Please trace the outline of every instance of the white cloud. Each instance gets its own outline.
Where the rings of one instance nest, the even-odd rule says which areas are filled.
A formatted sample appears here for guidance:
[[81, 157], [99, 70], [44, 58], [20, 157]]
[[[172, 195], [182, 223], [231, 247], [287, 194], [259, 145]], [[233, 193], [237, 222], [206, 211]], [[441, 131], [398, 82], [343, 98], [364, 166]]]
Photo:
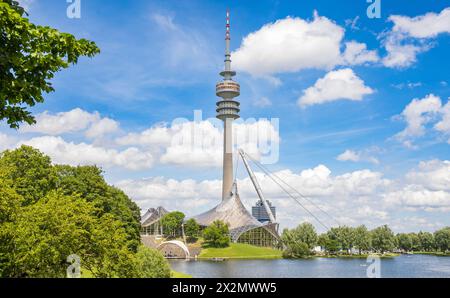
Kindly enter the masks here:
[[[448, 169], [450, 162], [435, 160], [421, 163], [418, 168], [406, 175], [406, 179], [392, 180], [384, 178], [382, 173], [365, 169], [334, 176], [327, 166], [321, 165], [295, 173], [287, 169], [273, 173], [306, 196], [308, 200], [303, 199], [299, 196], [292, 193], [307, 208], [328, 225], [335, 224], [315, 207], [309, 200], [338, 219], [341, 223], [354, 225], [365, 224], [371, 227], [383, 224], [392, 224], [397, 226], [398, 222], [391, 212], [401, 210], [433, 212], [438, 211], [444, 212], [450, 208], [450, 199], [448, 189], [450, 173]], [[221, 180], [208, 180], [198, 181], [190, 179], [184, 180], [179, 180], [157, 177], [146, 179], [121, 181], [115, 184], [137, 201], [138, 205], [144, 209], [161, 205], [168, 207], [174, 210], [180, 210], [191, 216], [205, 211], [217, 204], [220, 200]], [[319, 227], [317, 222], [289, 197], [268, 177], [262, 173], [256, 172], [256, 176], [263, 189], [265, 196], [274, 203], [277, 208], [278, 219], [283, 226], [293, 226], [304, 220], [308, 220]], [[258, 199], [250, 179], [246, 177], [238, 180], [240, 196], [247, 208], [251, 207]], [[416, 228], [422, 224], [403, 222], [403, 228], [408, 230], [410, 226]], [[432, 180], [434, 176], [438, 182]]]
[[371, 148], [361, 151], [346, 150], [335, 158], [339, 161], [344, 161], [361, 162], [359, 161], [368, 162], [378, 165], [379, 164], [379, 160], [375, 157], [371, 155], [374, 151], [379, 151], [379, 148]]
[[125, 136], [117, 138], [116, 142], [121, 145], [166, 145], [170, 144], [173, 132], [172, 133], [171, 129], [163, 125], [165, 124], [159, 124], [154, 126], [139, 133], [130, 133]]
[[391, 35], [386, 38], [384, 45], [388, 54], [388, 55], [384, 57], [382, 61], [385, 66], [393, 68], [398, 67], [402, 68], [407, 67], [413, 64], [417, 61], [417, 54], [425, 51], [428, 47], [424, 46], [420, 46], [409, 44], [402, 44], [403, 37], [394, 34]]
[[114, 120], [107, 118], [102, 118], [98, 112], [90, 113], [79, 108], [76, 108], [67, 112], [61, 112], [53, 115], [46, 111], [36, 116], [36, 124], [32, 125], [28, 125], [21, 127], [20, 132], [25, 133], [37, 133], [55, 136], [67, 133], [74, 133], [84, 131], [86, 131], [86, 136], [90, 138], [100, 137], [105, 134], [116, 132], [120, 125]]
[[439, 97], [432, 94], [430, 94], [425, 97], [421, 99], [413, 99], [412, 102], [407, 105], [399, 117], [407, 123], [407, 127], [402, 131], [395, 136], [398, 140], [403, 141], [405, 145], [411, 147], [412, 145], [412, 138], [417, 137], [423, 136], [425, 133], [425, 125], [435, 119], [441, 109], [441, 101]]
[[12, 149], [17, 142], [16, 138], [10, 136], [2, 133], [0, 133], [0, 153], [5, 150], [10, 149]]
[[394, 23], [393, 31], [403, 33], [415, 38], [426, 38], [435, 37], [439, 34], [444, 33], [450, 33], [450, 7], [442, 10], [439, 14], [433, 13], [427, 13], [427, 14], [411, 18], [406, 16], [394, 15], [389, 17], [389, 20]]
[[[441, 132], [445, 135], [450, 135], [450, 101], [448, 101], [446, 105], [442, 107], [442, 108], [439, 113], [441, 114], [442, 118], [434, 127], [436, 130]], [[448, 144], [450, 144], [450, 137], [448, 140]]]
[[34, 138], [26, 141], [21, 141], [18, 145], [24, 144], [31, 146], [40, 150], [51, 157], [53, 162], [59, 164], [67, 164], [75, 166], [80, 165], [98, 165], [104, 167], [120, 167], [131, 170], [139, 170], [151, 168], [153, 164], [153, 157], [151, 153], [142, 151], [132, 147], [122, 151], [95, 146], [91, 144], [81, 143], [77, 144], [73, 142], [66, 142], [61, 137], [46, 136]]
[[249, 34], [244, 38], [240, 47], [232, 55], [234, 64], [237, 70], [242, 70], [257, 76], [274, 74], [285, 72], [294, 72], [304, 69], [310, 68], [329, 69], [335, 66], [340, 59], [340, 43], [344, 34], [344, 29], [337, 25], [328, 18], [319, 16], [315, 13], [312, 21], [289, 17], [279, 20], [274, 23], [267, 24], [257, 31]]
[[360, 154], [354, 151], [350, 150], [347, 150], [341, 154], [337, 157], [337, 160], [342, 161], [351, 161], [356, 162], [360, 161]]
[[450, 32], [450, 8], [446, 8], [438, 14], [434, 13], [429, 13], [411, 18], [406, 16], [394, 15], [389, 17], [389, 20], [394, 23], [392, 30], [388, 32], [385, 37], [384, 44], [387, 52], [387, 56], [383, 58], [383, 64], [388, 67], [407, 67], [416, 62], [418, 54], [427, 50], [431, 47], [428, 40], [436, 37], [440, 34]]
[[423, 161], [419, 163], [418, 169], [412, 170], [406, 174], [406, 178], [409, 183], [417, 185], [422, 185], [428, 189], [435, 191], [439, 190], [450, 191], [450, 161], [430, 160], [432, 161]]
[[443, 191], [431, 191], [426, 189], [421, 186], [413, 185], [408, 185], [403, 189], [399, 191], [392, 192], [385, 195], [384, 202], [390, 206], [402, 206], [406, 208], [411, 208], [412, 210], [419, 209], [426, 211], [440, 211], [447, 212], [450, 208], [450, 193]]
[[363, 64], [371, 62], [373, 63], [378, 61], [379, 59], [377, 51], [373, 50], [367, 50], [367, 44], [361, 43], [355, 41], [351, 41], [345, 43], [346, 48], [342, 56], [343, 60], [344, 60], [345, 64], [352, 65], [356, 65]]
[[[366, 44], [353, 41], [345, 43], [346, 48], [343, 54], [341, 50], [345, 29], [326, 17], [320, 16], [315, 10], [313, 20], [306, 20], [296, 17], [287, 17], [265, 25], [258, 30], [247, 35], [243, 40], [239, 48], [232, 55], [235, 69], [247, 72], [255, 76], [270, 77], [274, 74], [299, 71], [305, 69], [322, 69], [329, 70], [338, 65], [353, 65], [377, 62], [379, 58], [377, 52], [367, 50]], [[353, 21], [356, 22], [358, 18]]]
[[102, 137], [102, 136], [117, 132], [119, 129], [119, 123], [109, 118], [104, 118], [94, 123], [90, 126], [90, 128], [85, 132], [86, 137], [93, 139], [94, 138]]
[[[164, 164], [170, 164], [201, 167], [216, 167], [221, 166], [222, 162], [223, 140], [223, 129], [220, 121], [185, 121], [181, 122], [175, 121], [171, 125], [163, 124], [157, 125], [146, 130], [140, 133], [131, 133], [115, 140], [119, 145], [133, 145], [140, 146], [145, 148], [149, 146], [161, 152], [160, 162]], [[266, 120], [252, 121], [236, 121], [233, 125], [233, 138], [235, 146], [243, 149], [249, 154], [258, 159], [268, 154], [266, 151], [272, 148], [278, 148], [279, 139], [278, 128], [272, 123]]]
[[299, 99], [298, 103], [301, 107], [344, 99], [348, 100], [359, 101], [366, 95], [372, 94], [374, 92], [370, 87], [366, 86], [362, 80], [350, 69], [346, 68], [329, 72], [322, 78], [316, 81], [315, 85], [304, 90], [304, 94]]

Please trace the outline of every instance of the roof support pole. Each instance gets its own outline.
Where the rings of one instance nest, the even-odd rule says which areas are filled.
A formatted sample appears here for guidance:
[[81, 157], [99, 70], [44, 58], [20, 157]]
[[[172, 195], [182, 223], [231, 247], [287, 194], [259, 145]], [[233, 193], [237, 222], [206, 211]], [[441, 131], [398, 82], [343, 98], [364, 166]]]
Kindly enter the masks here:
[[245, 156], [245, 152], [241, 149], [239, 151], [240, 156], [241, 156], [248, 173], [253, 184], [258, 195], [258, 196], [262, 202], [265, 209], [269, 217], [271, 223], [275, 223], [276, 221], [274, 216], [262, 192], [262, 190], [258, 182], [254, 173], [250, 167]]

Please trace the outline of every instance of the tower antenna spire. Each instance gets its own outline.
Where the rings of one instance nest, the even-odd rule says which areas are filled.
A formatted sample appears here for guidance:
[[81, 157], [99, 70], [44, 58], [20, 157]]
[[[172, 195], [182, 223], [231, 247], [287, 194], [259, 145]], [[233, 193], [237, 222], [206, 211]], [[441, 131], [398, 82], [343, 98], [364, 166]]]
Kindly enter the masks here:
[[216, 85], [216, 95], [220, 98], [216, 105], [217, 116], [216, 117], [224, 122], [224, 141], [223, 172], [222, 195], [222, 199], [225, 200], [229, 197], [232, 190], [233, 180], [233, 153], [232, 122], [239, 118], [240, 104], [235, 98], [240, 95], [240, 84], [231, 79], [236, 75], [236, 72], [231, 70], [230, 35], [230, 13], [227, 8], [226, 21], [226, 32], [225, 41], [226, 45], [225, 52], [225, 69], [220, 74], [224, 79]]
[[230, 29], [230, 13], [229, 9], [227, 9], [226, 18], [226, 34], [225, 41], [226, 45], [225, 54], [225, 70], [224, 74], [228, 75], [224, 78], [229, 79], [230, 79], [232, 75], [231, 72], [231, 62], [230, 43], [231, 38]]

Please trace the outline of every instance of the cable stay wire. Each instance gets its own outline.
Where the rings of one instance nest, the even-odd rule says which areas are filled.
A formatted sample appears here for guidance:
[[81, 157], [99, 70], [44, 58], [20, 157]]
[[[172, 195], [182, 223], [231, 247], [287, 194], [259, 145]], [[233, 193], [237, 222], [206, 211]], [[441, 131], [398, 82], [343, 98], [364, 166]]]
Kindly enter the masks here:
[[310, 203], [325, 214], [334, 221], [340, 226], [340, 223], [336, 219], [323, 209], [312, 201], [310, 200], [293, 187], [286, 182], [281, 178], [275, 174], [271, 173], [267, 168], [262, 165], [248, 154], [244, 152], [245, 155], [259, 168], [276, 184], [290, 197], [295, 200], [297, 204], [298, 204], [304, 209], [318, 222], [328, 230], [330, 230], [329, 226], [325, 224], [307, 208], [295, 197], [284, 187], [280, 184], [282, 183], [284, 184], [308, 202]]
[[[330, 227], [329, 227], [325, 224], [316, 216], [307, 208], [295, 197], [282, 185], [275, 179], [274, 179], [270, 173], [266, 173], [271, 180], [275, 183], [290, 197], [296, 202], [310, 215], [321, 225], [327, 230], [330, 230]], [[259, 168], [258, 164], [254, 163], [258, 166]]]
[[276, 178], [282, 183], [288, 187], [302, 198], [310, 203], [327, 216], [333, 221], [339, 225], [337, 226], [341, 226], [341, 223], [334, 217], [318, 205], [301, 193], [295, 188], [293, 187], [277, 175], [271, 172], [266, 167], [244, 152], [247, 157], [255, 164], [267, 174], [272, 175]]

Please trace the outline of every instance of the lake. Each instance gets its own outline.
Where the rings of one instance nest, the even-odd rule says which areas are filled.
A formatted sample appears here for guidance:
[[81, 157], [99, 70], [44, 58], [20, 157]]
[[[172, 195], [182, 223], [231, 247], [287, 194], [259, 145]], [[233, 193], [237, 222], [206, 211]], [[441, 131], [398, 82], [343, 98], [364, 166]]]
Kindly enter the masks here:
[[[335, 277], [340, 278], [348, 277], [353, 278], [360, 278], [367, 277], [367, 269], [371, 264], [365, 259], [323, 258], [311, 258], [313, 259], [289, 260], [284, 259], [268, 260], [226, 260], [222, 262], [203, 261], [170, 260], [170, 263], [173, 270], [189, 274], [197, 278], [308, 278], [331, 278]], [[450, 278], [450, 257], [445, 257], [426, 255], [402, 255], [397, 257], [381, 259], [380, 265], [381, 277], [389, 278], [414, 277], [443, 277]]]

